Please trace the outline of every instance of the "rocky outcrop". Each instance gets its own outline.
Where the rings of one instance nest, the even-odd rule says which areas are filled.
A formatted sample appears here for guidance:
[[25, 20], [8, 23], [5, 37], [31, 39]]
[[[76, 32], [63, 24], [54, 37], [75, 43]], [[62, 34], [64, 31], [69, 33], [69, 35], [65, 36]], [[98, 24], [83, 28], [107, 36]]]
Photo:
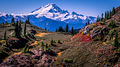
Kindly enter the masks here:
[[[45, 66], [45, 67], [48, 67], [55, 60], [48, 54], [42, 51], [40, 48], [39, 50], [34, 50], [32, 51], [34, 53], [34, 55], [32, 55], [33, 62], [35, 64], [35, 66], [40, 67], [40, 66]], [[37, 61], [35, 62], [35, 61]], [[36, 59], [36, 60], [35, 60]]]
[[23, 53], [15, 55], [14, 54], [10, 56], [0, 64], [0, 67], [34, 67], [32, 66], [39, 67], [43, 66], [48, 67], [53, 61], [54, 63], [54, 58], [53, 58], [48, 54], [40, 49], [38, 50], [33, 50], [29, 53]]
[[27, 40], [23, 38], [17, 39], [19, 38], [13, 37], [12, 37], [8, 39], [8, 43], [7, 46], [12, 49], [15, 48], [22, 48], [26, 45], [24, 44], [27, 43]]
[[0, 64], [1, 67], [33, 67], [32, 58], [31, 57], [26, 55], [23, 53], [21, 53], [23, 54], [15, 55], [8, 57], [8, 59], [4, 61], [2, 61], [4, 62]]

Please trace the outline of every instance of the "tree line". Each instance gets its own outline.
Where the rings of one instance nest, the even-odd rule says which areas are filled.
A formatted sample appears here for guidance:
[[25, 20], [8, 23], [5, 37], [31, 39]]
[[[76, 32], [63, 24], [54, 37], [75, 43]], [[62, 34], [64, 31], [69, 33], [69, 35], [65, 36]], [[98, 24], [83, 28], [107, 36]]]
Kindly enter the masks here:
[[71, 28], [73, 29], [69, 30], [69, 25], [67, 23], [65, 29], [61, 26], [57, 29], [56, 28], [56, 32], [67, 32], [72, 34], [72, 35], [76, 34], [76, 32], [73, 27]]
[[101, 16], [98, 15], [97, 18], [97, 22], [101, 21], [105, 21], [111, 18], [116, 12], [115, 7], [113, 7], [113, 9], [109, 11], [105, 11], [107, 12], [101, 14]]
[[[21, 24], [25, 23], [24, 24], [24, 29], [23, 34], [25, 37], [27, 33], [26, 30], [26, 24], [30, 24], [29, 19], [29, 18], [24, 22], [23, 23], [20, 19], [18, 22], [18, 18], [16, 22], [14, 18], [12, 18], [11, 23], [15, 28], [14, 29], [14, 33], [15, 35], [14, 36], [18, 38], [21, 38], [22, 34], [22, 29]], [[6, 40], [7, 39], [6, 34], [6, 29], [4, 35], [4, 40]], [[9, 23], [7, 22], [6, 22], [7, 24]]]

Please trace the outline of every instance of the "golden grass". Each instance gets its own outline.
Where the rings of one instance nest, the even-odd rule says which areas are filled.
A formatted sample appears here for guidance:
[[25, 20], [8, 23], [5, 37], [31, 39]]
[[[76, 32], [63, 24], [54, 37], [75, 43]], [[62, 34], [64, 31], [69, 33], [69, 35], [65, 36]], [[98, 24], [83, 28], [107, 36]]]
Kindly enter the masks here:
[[[64, 52], [62, 51], [60, 52], [59, 53], [58, 51], [57, 56], [59, 56]], [[55, 60], [58, 60], [58, 57], [56, 57]]]
[[35, 36], [43, 37], [51, 33], [37, 33], [39, 34], [35, 34]]
[[62, 51], [56, 54], [58, 55], [59, 56], [64, 52]]
[[0, 40], [0, 44], [1, 42], [2, 44], [6, 42], [6, 40]]
[[23, 53], [21, 52], [18, 52], [14, 53], [11, 55], [5, 58], [3, 61], [6, 61], [10, 56], [19, 55]]
[[38, 43], [38, 41], [36, 41], [29, 46], [32, 46], [39, 44]]
[[18, 52], [13, 54], [12, 55], [12, 56], [17, 55], [23, 54], [21, 53], [23, 52]]

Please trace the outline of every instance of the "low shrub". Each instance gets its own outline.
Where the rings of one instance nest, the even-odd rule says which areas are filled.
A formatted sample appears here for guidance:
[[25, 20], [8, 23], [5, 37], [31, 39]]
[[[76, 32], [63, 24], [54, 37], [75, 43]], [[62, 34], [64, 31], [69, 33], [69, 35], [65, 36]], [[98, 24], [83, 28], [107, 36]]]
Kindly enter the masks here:
[[64, 61], [66, 63], [72, 63], [73, 61], [73, 60], [69, 58], [65, 58]]

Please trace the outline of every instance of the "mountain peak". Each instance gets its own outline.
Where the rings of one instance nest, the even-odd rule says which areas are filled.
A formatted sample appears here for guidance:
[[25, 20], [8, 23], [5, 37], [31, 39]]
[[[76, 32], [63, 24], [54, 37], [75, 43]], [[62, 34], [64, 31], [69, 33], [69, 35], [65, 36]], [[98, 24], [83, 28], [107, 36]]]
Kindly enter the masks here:
[[45, 6], [47, 7], [51, 6], [55, 7], [59, 7], [55, 4], [53, 3], [49, 3]]
[[38, 15], [38, 13], [49, 12], [53, 13], [54, 12], [61, 12], [63, 10], [61, 9], [57, 6], [57, 5], [53, 3], [50, 3], [37, 9], [31, 12], [33, 13], [37, 13]]

